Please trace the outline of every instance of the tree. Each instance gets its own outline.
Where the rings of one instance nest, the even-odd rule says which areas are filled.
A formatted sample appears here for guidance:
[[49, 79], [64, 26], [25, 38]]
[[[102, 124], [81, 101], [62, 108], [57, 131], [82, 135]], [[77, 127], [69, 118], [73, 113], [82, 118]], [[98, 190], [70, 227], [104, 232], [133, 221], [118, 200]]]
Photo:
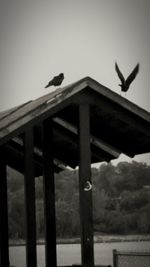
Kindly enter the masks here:
[[[93, 195], [93, 204], [94, 230], [98, 232], [120, 233], [124, 234], [135, 233], [150, 233], [150, 192], [149, 188], [150, 184], [150, 167], [145, 164], [134, 161], [130, 163], [126, 162], [120, 162], [116, 167], [110, 163], [101, 165], [99, 169], [93, 168], [92, 171]], [[79, 187], [78, 170], [69, 170], [67, 169], [55, 175], [55, 195], [57, 231], [57, 237], [70, 237], [79, 235], [80, 231], [79, 202]], [[24, 181], [23, 176], [10, 168], [8, 168], [8, 195], [9, 217], [9, 234], [11, 238], [24, 238], [25, 234], [24, 205]], [[36, 209], [37, 231], [37, 236], [40, 238], [44, 237], [44, 217], [43, 194], [43, 178], [42, 176], [35, 179], [36, 197]]]

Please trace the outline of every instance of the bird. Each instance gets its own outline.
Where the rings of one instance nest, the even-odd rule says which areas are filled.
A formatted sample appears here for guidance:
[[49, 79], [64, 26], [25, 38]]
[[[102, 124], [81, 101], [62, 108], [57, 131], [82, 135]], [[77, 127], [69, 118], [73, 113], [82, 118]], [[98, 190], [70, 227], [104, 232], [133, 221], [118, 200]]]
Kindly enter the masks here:
[[118, 85], [121, 87], [121, 91], [126, 92], [127, 92], [130, 86], [130, 85], [135, 78], [139, 70], [139, 63], [137, 64], [131, 73], [127, 78], [126, 81], [118, 66], [116, 62], [115, 64], [115, 69], [121, 81], [121, 84]]
[[54, 76], [52, 80], [50, 81], [49, 82], [45, 87], [46, 88], [47, 88], [54, 85], [54, 86], [58, 86], [61, 85], [61, 84], [64, 79], [64, 74], [62, 73], [61, 72], [58, 76]]

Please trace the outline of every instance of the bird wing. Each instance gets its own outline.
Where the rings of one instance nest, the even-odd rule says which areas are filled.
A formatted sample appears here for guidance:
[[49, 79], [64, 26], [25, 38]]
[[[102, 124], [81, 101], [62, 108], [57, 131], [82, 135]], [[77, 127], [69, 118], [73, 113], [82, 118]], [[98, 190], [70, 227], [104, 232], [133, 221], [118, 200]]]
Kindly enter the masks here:
[[128, 87], [135, 78], [139, 70], [139, 64], [136, 65], [136, 66], [128, 77], [125, 82]]
[[50, 79], [49, 85], [54, 85], [57, 81], [58, 77], [56, 76], [55, 75], [51, 81]]
[[54, 76], [53, 80], [52, 78], [53, 83], [57, 82], [59, 76]]
[[116, 62], [115, 64], [115, 68], [118, 75], [122, 83], [126, 82], [125, 81], [124, 77], [119, 68]]
[[52, 80], [50, 80], [50, 82], [46, 85], [45, 89], [46, 88], [53, 85], [56, 86], [60, 85], [62, 82], [64, 78], [64, 75], [61, 76], [60, 73], [58, 76], [54, 76]]

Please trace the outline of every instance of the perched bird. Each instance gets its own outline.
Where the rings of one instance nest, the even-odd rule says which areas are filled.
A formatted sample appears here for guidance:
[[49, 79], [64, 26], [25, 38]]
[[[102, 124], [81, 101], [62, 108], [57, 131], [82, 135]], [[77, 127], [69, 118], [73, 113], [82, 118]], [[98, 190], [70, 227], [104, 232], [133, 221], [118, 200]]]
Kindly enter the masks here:
[[54, 78], [44, 87], [47, 88], [50, 86], [54, 86], [52, 85], [57, 86], [61, 85], [62, 82], [64, 78], [64, 74], [62, 73], [61, 72], [58, 76], [54, 76]]
[[115, 64], [115, 68], [118, 75], [121, 81], [121, 84], [118, 85], [121, 87], [121, 91], [126, 92], [127, 92], [131, 83], [135, 78], [139, 70], [139, 64], [136, 65], [136, 66], [131, 73], [127, 78], [126, 81], [118, 66], [116, 62]]

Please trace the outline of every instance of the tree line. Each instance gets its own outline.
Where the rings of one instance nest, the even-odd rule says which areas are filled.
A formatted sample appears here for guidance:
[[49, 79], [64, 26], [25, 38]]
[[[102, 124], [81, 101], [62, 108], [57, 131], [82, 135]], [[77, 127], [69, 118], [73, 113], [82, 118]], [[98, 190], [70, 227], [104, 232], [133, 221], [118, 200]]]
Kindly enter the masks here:
[[[150, 166], [144, 163], [140, 163], [133, 161], [131, 163], [121, 162], [115, 166], [110, 163], [104, 163], [98, 168], [92, 168], [93, 196], [93, 214], [94, 230], [96, 233], [119, 234], [150, 234]], [[78, 170], [69, 170], [67, 169], [55, 175], [55, 194], [56, 216], [56, 225], [57, 237], [62, 238], [68, 237], [69, 238], [79, 236], [80, 232], [79, 205], [79, 195]], [[24, 183], [24, 179], [22, 175], [8, 167], [8, 204], [9, 226], [9, 237], [14, 239], [21, 238], [25, 238], [25, 226]], [[43, 193], [43, 177], [35, 177], [36, 201], [36, 211], [37, 233], [38, 238], [44, 238], [44, 216]]]

